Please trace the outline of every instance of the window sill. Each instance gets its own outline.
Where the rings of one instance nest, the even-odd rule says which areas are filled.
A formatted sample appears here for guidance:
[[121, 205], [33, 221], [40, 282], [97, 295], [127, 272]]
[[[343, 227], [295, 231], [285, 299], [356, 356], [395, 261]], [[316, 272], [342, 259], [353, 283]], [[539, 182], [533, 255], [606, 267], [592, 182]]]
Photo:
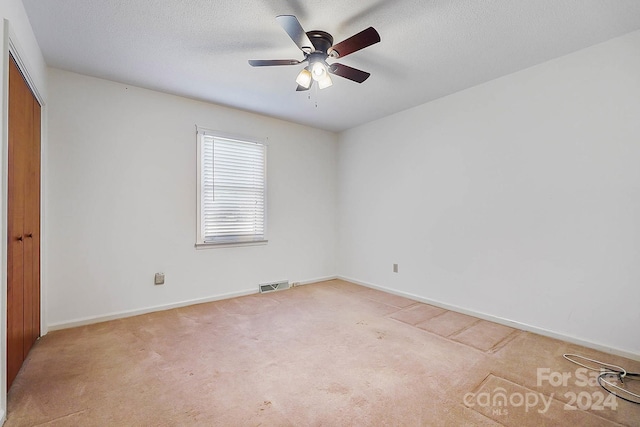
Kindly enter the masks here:
[[205, 249], [224, 248], [236, 247], [249, 246], [260, 246], [268, 244], [268, 240], [261, 240], [259, 241], [240, 242], [218, 243], [205, 243], [199, 242], [194, 245], [197, 250]]

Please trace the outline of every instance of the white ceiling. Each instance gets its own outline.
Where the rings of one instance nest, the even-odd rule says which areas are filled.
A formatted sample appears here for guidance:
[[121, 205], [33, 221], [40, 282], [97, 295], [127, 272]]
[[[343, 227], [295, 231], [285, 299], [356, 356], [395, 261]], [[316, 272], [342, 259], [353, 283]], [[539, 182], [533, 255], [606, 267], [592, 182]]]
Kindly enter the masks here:
[[[429, 101], [630, 32], [640, 29], [640, 0], [634, 0], [306, 0], [179, 0], [23, 0], [25, 7], [47, 64], [53, 67], [251, 111], [333, 131], [340, 131]], [[335, 76], [333, 86], [322, 91], [296, 92], [295, 78], [301, 66], [252, 68], [247, 59], [303, 59], [302, 53], [274, 19], [278, 14], [294, 14], [306, 31], [317, 29], [331, 33], [336, 43], [370, 26], [376, 27], [381, 36], [382, 42], [335, 61], [370, 72], [372, 76], [361, 85]]]

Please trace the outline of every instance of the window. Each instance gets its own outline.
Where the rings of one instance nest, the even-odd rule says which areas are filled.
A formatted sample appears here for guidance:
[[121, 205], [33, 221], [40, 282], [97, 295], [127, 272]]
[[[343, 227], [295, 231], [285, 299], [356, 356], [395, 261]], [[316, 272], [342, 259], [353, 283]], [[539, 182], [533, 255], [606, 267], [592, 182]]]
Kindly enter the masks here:
[[198, 147], [198, 233], [196, 246], [239, 244], [249, 244], [259, 242], [266, 242], [266, 143], [258, 141], [229, 136], [199, 127], [197, 131]]

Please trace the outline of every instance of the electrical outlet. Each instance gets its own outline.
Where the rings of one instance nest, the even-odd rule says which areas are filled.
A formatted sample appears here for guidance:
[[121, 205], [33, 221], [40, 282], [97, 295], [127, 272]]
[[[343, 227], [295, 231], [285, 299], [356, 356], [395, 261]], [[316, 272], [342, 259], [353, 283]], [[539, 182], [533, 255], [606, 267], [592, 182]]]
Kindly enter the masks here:
[[156, 273], [155, 275], [154, 284], [157, 285], [163, 285], [165, 282], [165, 277], [164, 273]]
[[393, 265], [393, 271], [394, 273], [398, 273], [398, 265], [399, 264], [395, 263]]

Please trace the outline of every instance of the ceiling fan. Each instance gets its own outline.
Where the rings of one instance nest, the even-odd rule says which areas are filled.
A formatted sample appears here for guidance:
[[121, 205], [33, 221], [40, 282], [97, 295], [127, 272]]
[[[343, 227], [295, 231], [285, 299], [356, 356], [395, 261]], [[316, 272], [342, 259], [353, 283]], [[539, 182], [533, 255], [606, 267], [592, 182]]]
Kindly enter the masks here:
[[337, 63], [327, 64], [327, 58], [338, 59], [374, 44], [380, 42], [380, 36], [374, 28], [370, 27], [333, 46], [333, 37], [327, 32], [316, 30], [305, 32], [297, 18], [292, 15], [280, 15], [275, 18], [285, 31], [305, 55], [303, 60], [290, 59], [286, 60], [249, 60], [249, 64], [254, 67], [269, 66], [296, 65], [307, 62], [307, 66], [301, 70], [296, 79], [298, 85], [297, 91], [309, 90], [315, 80], [318, 84], [319, 89], [323, 89], [332, 85], [330, 74], [336, 75], [359, 83], [363, 82], [369, 77], [370, 73]]

